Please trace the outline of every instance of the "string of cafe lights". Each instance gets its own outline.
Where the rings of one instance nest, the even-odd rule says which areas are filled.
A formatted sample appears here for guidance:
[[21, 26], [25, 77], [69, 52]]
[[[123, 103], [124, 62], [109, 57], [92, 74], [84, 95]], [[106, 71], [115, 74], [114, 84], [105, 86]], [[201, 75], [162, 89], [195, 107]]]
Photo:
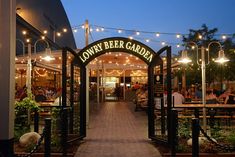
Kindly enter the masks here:
[[[125, 34], [125, 32], [126, 32], [133, 35], [129, 35], [128, 38], [132, 39], [136, 39], [144, 41], [147, 43], [152, 42], [156, 43], [160, 43], [162, 46], [169, 45], [173, 45], [177, 47], [178, 48], [182, 46], [182, 44], [179, 44], [183, 41], [179, 41], [178, 43], [174, 42], [170, 42], [158, 40], [156, 39], [160, 39], [161, 36], [175, 36], [175, 39], [180, 39], [184, 36], [188, 36], [190, 34], [184, 33], [176, 33], [168, 32], [152, 31], [148, 31], [133, 29], [116, 28], [112, 27], [108, 27], [97, 25], [91, 25], [89, 26], [90, 30], [89, 29], [90, 34], [93, 32], [115, 32], [119, 34]], [[221, 40], [225, 40], [228, 38], [230, 38], [235, 37], [235, 32], [234, 34], [230, 33], [218, 33], [214, 36]], [[82, 24], [77, 26], [72, 27], [73, 32], [76, 33], [81, 29], [83, 29], [86, 27]], [[152, 38], [147, 38], [141, 37], [142, 34], [147, 35], [152, 35]], [[198, 33], [198, 38], [201, 39], [204, 37]], [[91, 36], [91, 37], [94, 42], [94, 39], [92, 35]]]

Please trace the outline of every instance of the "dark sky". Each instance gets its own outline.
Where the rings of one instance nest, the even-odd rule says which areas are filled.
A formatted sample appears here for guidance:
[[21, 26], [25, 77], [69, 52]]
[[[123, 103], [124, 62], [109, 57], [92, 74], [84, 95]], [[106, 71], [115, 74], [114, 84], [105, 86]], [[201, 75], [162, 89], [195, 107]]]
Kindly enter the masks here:
[[[212, 28], [218, 28], [220, 34], [227, 33], [235, 33], [235, 0], [98, 0], [91, 1], [87, 0], [61, 0], [65, 8], [72, 27], [74, 27], [84, 23], [85, 19], [88, 19], [91, 25], [98, 25], [106, 27], [120, 28], [127, 29], [144, 31], [174, 33], [188, 33], [188, 29], [199, 29], [203, 23]], [[145, 43], [155, 50], [157, 50], [162, 47], [161, 42], [164, 41], [173, 47], [173, 51], [176, 52], [181, 48], [176, 48], [176, 44], [181, 42], [181, 39], [176, 39], [175, 35], [160, 35], [160, 37], [156, 37], [155, 34], [141, 34], [135, 38], [134, 32], [126, 32], [119, 34], [114, 30], [106, 30], [103, 32], [99, 32], [93, 31], [89, 42], [103, 38], [113, 36], [125, 36], [127, 37], [131, 35], [136, 39]], [[84, 30], [79, 29], [77, 33], [74, 33], [78, 48], [84, 48]], [[150, 42], [146, 43], [144, 39], [150, 39]], [[94, 26], [93, 29], [97, 29]]]

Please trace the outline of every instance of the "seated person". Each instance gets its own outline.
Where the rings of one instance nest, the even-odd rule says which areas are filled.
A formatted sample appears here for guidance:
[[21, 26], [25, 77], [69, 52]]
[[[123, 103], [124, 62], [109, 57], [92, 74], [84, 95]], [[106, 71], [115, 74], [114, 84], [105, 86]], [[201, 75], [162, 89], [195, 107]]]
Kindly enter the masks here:
[[225, 100], [225, 104], [235, 104], [235, 91], [233, 91], [229, 94], [228, 95]]
[[215, 104], [219, 103], [219, 102], [216, 96], [213, 92], [213, 90], [207, 90], [206, 93], [206, 103], [209, 104]]
[[172, 96], [174, 104], [174, 106], [180, 105], [184, 103], [185, 101], [185, 99], [183, 95], [179, 92], [177, 88], [174, 88], [173, 91]]
[[36, 96], [35, 94], [35, 101], [38, 102], [42, 102], [46, 100], [47, 99], [45, 95], [44, 94], [43, 90], [39, 90], [37, 94]]

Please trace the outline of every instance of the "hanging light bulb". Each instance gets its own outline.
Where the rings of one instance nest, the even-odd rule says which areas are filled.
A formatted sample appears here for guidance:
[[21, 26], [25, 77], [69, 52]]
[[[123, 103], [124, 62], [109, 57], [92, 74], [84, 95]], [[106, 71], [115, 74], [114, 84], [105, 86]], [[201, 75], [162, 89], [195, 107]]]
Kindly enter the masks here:
[[187, 51], [185, 50], [183, 50], [181, 56], [178, 61], [180, 63], [186, 64], [190, 62], [192, 62], [192, 61], [187, 55]]
[[230, 60], [226, 57], [225, 56], [225, 55], [223, 50], [220, 50], [218, 54], [218, 58], [214, 61], [221, 64], [222, 64], [229, 61]]
[[222, 35], [222, 39], [225, 40], [227, 38], [226, 35]]
[[46, 61], [50, 61], [55, 60], [55, 56], [54, 58], [51, 54], [51, 49], [50, 48], [46, 48], [45, 52], [46, 51], [45, 57], [42, 57], [42, 59]]
[[177, 33], [176, 38], [180, 38], [181, 36], [182, 35], [178, 34]]

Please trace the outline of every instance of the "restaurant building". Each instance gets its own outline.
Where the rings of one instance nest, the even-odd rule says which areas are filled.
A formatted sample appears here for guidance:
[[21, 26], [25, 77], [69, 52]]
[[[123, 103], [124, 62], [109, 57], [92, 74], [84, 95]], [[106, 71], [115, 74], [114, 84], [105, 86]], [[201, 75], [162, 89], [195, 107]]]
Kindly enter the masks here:
[[[59, 50], [63, 46], [68, 46], [74, 49], [77, 49], [75, 43], [71, 28], [68, 19], [61, 2], [57, 0], [43, 0], [39, 1], [23, 0], [1, 0], [0, 3], [0, 71], [0, 98], [1, 102], [0, 119], [0, 152], [6, 156], [13, 156], [14, 116], [15, 81], [20, 86], [20, 82], [17, 81], [18, 75], [25, 76], [27, 65], [27, 59], [29, 56], [36, 60], [38, 58], [37, 55], [45, 53], [45, 49], [48, 44], [52, 51]], [[21, 85], [24, 86], [26, 80], [21, 79]]]
[[[4, 0], [0, 2], [0, 98], [1, 102], [0, 119], [0, 152], [5, 155], [10, 156], [13, 154], [14, 122], [15, 85], [21, 88], [25, 86], [33, 92], [36, 89], [44, 87], [62, 88], [62, 107], [71, 106], [73, 114], [80, 118], [78, 135], [81, 139], [86, 137], [86, 127], [89, 122], [89, 102], [94, 93], [89, 94], [89, 89], [95, 86], [96, 97], [94, 98], [97, 103], [111, 100], [114, 101], [119, 100], [115, 94], [115, 88], [119, 87], [121, 88], [119, 97], [123, 100], [131, 100], [128, 94], [137, 82], [142, 86], [147, 85], [148, 95], [148, 137], [154, 140], [158, 138], [159, 132], [156, 131], [156, 121], [154, 120], [155, 108], [155, 98], [163, 99], [163, 80], [167, 81], [168, 98], [171, 98], [171, 47], [167, 46], [156, 52], [146, 45], [135, 40], [120, 37], [108, 38], [97, 41], [80, 50], [77, 49], [69, 22], [61, 2], [57, 0], [43, 0], [39, 1], [25, 0]], [[170, 114], [171, 106], [171, 99], [167, 100], [168, 107], [161, 120], [158, 124], [162, 124], [164, 131], [160, 132], [165, 135], [163, 141], [169, 144], [171, 132], [171, 130], [166, 130], [170, 124], [170, 118], [165, 118]], [[53, 58], [49, 63], [43, 59], [45, 54], [53, 55]], [[164, 62], [160, 55], [166, 51], [166, 57]], [[73, 123], [68, 125], [73, 133], [74, 128]], [[66, 97], [70, 97], [70, 104], [67, 104]], [[78, 111], [74, 110], [78, 107]], [[165, 75], [162, 74], [165, 70]]]

